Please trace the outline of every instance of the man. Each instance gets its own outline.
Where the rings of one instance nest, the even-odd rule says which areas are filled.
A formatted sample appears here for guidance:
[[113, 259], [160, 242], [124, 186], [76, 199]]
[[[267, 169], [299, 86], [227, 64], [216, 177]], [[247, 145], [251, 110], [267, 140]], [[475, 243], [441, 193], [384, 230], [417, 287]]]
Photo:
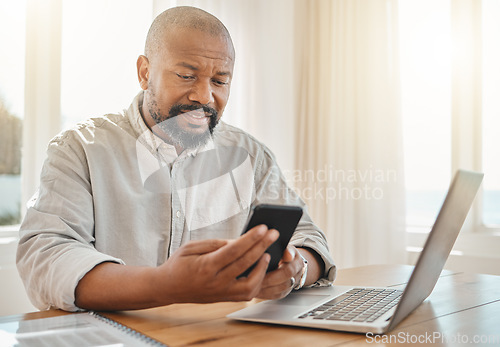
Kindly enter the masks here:
[[[146, 40], [145, 55], [139, 57], [137, 63], [138, 78], [142, 90], [125, 113], [91, 119], [55, 137], [50, 143], [38, 194], [32, 201], [22, 225], [17, 258], [18, 269], [33, 303], [41, 309], [55, 307], [72, 311], [83, 309], [106, 310], [138, 309], [185, 302], [209, 302], [249, 300], [255, 297], [270, 299], [280, 298], [304, 285], [327, 283], [334, 279], [335, 271], [324, 236], [305, 212], [277, 270], [265, 274], [270, 255], [264, 252], [278, 237], [278, 232], [261, 225], [240, 236], [252, 205], [260, 203], [304, 204], [287, 186], [269, 150], [246, 133], [219, 121], [228, 100], [235, 55], [229, 32], [219, 20], [202, 10], [190, 7], [178, 7], [163, 12], [153, 22]], [[256, 266], [246, 278], [238, 276], [257, 261]]]

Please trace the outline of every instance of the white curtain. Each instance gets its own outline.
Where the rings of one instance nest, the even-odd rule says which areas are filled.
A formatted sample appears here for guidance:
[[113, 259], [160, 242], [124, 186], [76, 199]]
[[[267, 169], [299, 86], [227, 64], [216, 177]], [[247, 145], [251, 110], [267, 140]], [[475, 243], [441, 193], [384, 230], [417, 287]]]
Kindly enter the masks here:
[[297, 170], [294, 181], [309, 205], [311, 214], [327, 234], [333, 255], [340, 267], [379, 263], [403, 263], [405, 259], [405, 222], [401, 116], [399, 86], [397, 19], [397, 0], [318, 0], [312, 1], [298, 0], [296, 4], [297, 72], [296, 104], [298, 123], [296, 154]]
[[[473, 0], [452, 0], [450, 6], [451, 11], [452, 67], [452, 91], [451, 95], [452, 115], [452, 146], [453, 150], [452, 161], [452, 173], [461, 168], [482, 171], [482, 158], [476, 154], [481, 152], [482, 125], [481, 121], [483, 112], [482, 107], [483, 103], [482, 56], [482, 2]], [[469, 136], [472, 128], [473, 135]]]
[[290, 182], [307, 202], [312, 216], [327, 235], [333, 256], [340, 267], [377, 263], [405, 262], [404, 194], [397, 44], [397, 0], [294, 0], [154, 0], [153, 5], [154, 16], [171, 6], [188, 5], [200, 7], [212, 13], [222, 20], [231, 33], [236, 49], [236, 64], [230, 100], [224, 116], [225, 120], [250, 132], [272, 149]]

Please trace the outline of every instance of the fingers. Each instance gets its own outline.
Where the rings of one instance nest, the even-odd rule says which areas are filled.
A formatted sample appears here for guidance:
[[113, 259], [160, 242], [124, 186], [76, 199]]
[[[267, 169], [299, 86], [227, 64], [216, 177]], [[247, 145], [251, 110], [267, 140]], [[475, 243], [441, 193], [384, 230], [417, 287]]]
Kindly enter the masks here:
[[298, 254], [298, 252], [296, 248], [292, 245], [288, 245], [284, 252], [283, 253], [282, 259], [280, 260], [280, 264], [285, 263], [287, 263], [293, 261]]
[[266, 277], [263, 284], [264, 287], [270, 287], [278, 285], [287, 281], [292, 277], [296, 277], [301, 270], [302, 270], [303, 264], [302, 258], [300, 256], [297, 249], [292, 245], [288, 245], [286, 249], [283, 254], [279, 267], [274, 271], [269, 273]]
[[275, 229], [268, 230], [266, 226], [260, 225], [252, 229], [237, 239], [229, 243], [212, 254], [216, 263], [221, 269], [221, 275], [230, 278], [234, 278], [239, 275], [260, 259], [268, 247], [279, 237], [279, 233]]
[[295, 262], [291, 263], [287, 263], [282, 265], [278, 269], [267, 274], [267, 275], [264, 279], [262, 287], [265, 288], [287, 285], [286, 284], [290, 282], [290, 278], [292, 277], [296, 278], [300, 272], [302, 268], [302, 264], [298, 264]]
[[[213, 240], [193, 241], [185, 245], [165, 264], [164, 268], [174, 272], [181, 278], [186, 274], [185, 268], [190, 268], [189, 273], [196, 273], [197, 285], [184, 287], [180, 293], [178, 290], [174, 293], [181, 298], [180, 302], [188, 302], [198, 295], [193, 295], [199, 287], [204, 289], [202, 302], [252, 300], [261, 290], [271, 256], [264, 251], [279, 237], [279, 233], [273, 229], [269, 231], [265, 225], [254, 227], [236, 240]], [[236, 278], [253, 264], [257, 264], [246, 278]], [[178, 266], [172, 266], [180, 262], [186, 266], [180, 266], [185, 270], [180, 270]]]
[[183, 253], [186, 255], [202, 254], [209, 253], [213, 252], [224, 246], [230, 241], [224, 240], [213, 239], [211, 240], [202, 240], [192, 241], [184, 245], [183, 249]]
[[259, 298], [266, 299], [278, 299], [288, 295], [293, 288], [291, 278], [293, 278], [297, 281], [303, 266], [303, 262], [299, 255], [297, 250], [291, 245], [284, 254], [284, 261], [285, 259], [285, 253], [289, 252], [288, 257], [293, 253], [295, 253], [292, 261], [282, 262], [278, 269], [267, 274], [262, 283], [262, 287], [258, 295]]
[[235, 283], [231, 289], [232, 294], [235, 295], [236, 300], [248, 301], [256, 297], [261, 290], [261, 285], [264, 279], [271, 256], [265, 252], [264, 255], [260, 258], [255, 267], [250, 273], [247, 277], [237, 279]]
[[282, 298], [286, 296], [292, 291], [295, 284], [295, 280], [291, 280], [295, 277], [291, 276], [286, 278], [284, 281], [272, 286], [265, 287], [261, 287], [260, 292], [255, 296], [261, 299], [271, 300], [278, 299]]

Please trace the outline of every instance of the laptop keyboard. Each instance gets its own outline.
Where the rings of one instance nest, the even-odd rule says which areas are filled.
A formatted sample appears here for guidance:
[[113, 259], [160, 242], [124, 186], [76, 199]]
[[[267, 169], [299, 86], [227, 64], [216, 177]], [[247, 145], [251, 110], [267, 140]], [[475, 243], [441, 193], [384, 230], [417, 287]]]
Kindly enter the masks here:
[[352, 321], [355, 322], [373, 322], [393, 307], [397, 305], [402, 294], [402, 290], [384, 289], [355, 288], [325, 303], [302, 315], [298, 318], [311, 318], [321, 320]]

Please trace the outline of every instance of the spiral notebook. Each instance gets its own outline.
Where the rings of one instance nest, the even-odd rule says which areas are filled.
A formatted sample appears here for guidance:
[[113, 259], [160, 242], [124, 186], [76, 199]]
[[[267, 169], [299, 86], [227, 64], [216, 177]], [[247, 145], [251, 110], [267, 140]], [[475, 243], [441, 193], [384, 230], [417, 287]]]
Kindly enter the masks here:
[[143, 346], [154, 347], [166, 346], [166, 345], [108, 318], [94, 312], [87, 313], [79, 313], [54, 317], [29, 320], [0, 321], [0, 347], [23, 346], [51, 346], [55, 347], [62, 346], [104, 346], [113, 347], [124, 346], [139, 347]]

